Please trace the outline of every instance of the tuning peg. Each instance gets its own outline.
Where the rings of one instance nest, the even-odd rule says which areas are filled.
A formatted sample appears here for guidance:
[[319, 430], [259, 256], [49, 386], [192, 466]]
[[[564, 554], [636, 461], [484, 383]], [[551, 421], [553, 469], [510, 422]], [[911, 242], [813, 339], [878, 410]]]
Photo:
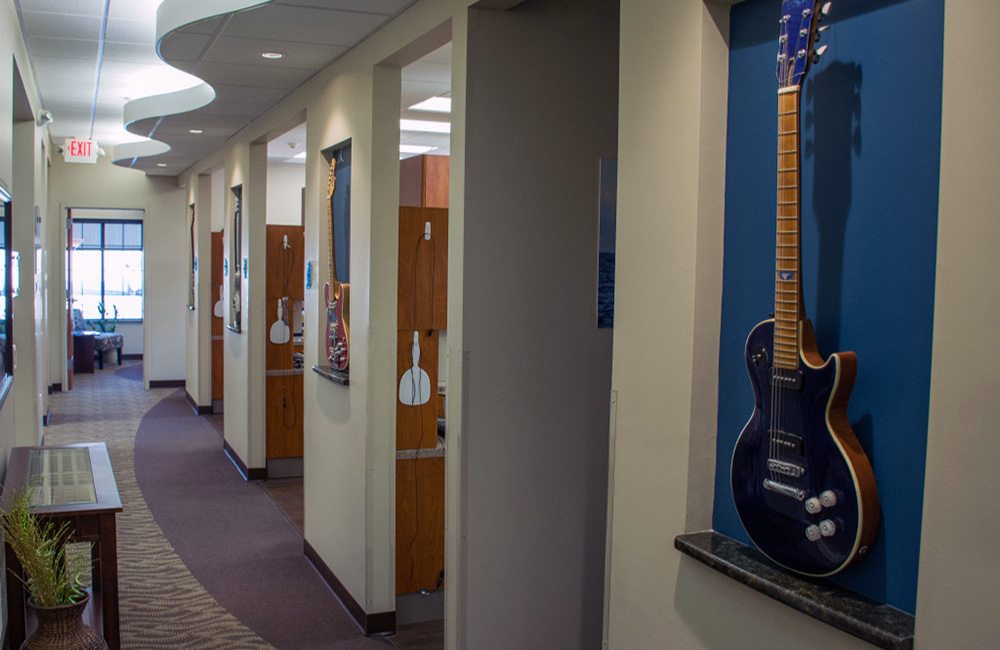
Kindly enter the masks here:
[[830, 25], [824, 25], [826, 26], [819, 27], [817, 31], [817, 40], [821, 40], [825, 32], [826, 32], [830, 29]]
[[814, 50], [813, 59], [812, 58], [813, 63], [818, 63], [819, 59], [825, 52], [828, 48], [828, 45], [825, 44]]
[[821, 14], [825, 16], [828, 15], [832, 7], [832, 0], [823, 4], [821, 8]]

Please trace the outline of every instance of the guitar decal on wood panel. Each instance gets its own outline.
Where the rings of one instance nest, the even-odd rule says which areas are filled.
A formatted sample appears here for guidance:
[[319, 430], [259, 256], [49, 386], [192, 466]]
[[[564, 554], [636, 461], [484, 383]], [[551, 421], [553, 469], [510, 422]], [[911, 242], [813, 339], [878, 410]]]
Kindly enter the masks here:
[[326, 309], [326, 332], [325, 341], [328, 361], [333, 368], [345, 372], [349, 365], [349, 335], [348, 324], [349, 284], [338, 281], [336, 273], [334, 233], [333, 200], [336, 184], [336, 155], [330, 159], [327, 198], [327, 214], [328, 240], [330, 244], [329, 265], [329, 280], [324, 286], [324, 297]]
[[782, 4], [777, 71], [778, 85], [777, 212], [774, 317], [757, 324], [746, 341], [745, 360], [755, 395], [755, 407], [734, 448], [731, 469], [731, 484], [736, 509], [749, 536], [764, 554], [786, 568], [811, 576], [827, 576], [839, 572], [868, 553], [879, 526], [879, 502], [872, 468], [847, 419], [847, 404], [856, 373], [856, 355], [852, 352], [838, 352], [824, 360], [818, 351], [811, 323], [805, 318], [801, 279], [800, 204], [800, 142], [799, 119], [801, 86], [811, 63], [827, 48], [815, 46], [824, 29], [818, 25], [831, 6], [821, 0], [784, 0]]

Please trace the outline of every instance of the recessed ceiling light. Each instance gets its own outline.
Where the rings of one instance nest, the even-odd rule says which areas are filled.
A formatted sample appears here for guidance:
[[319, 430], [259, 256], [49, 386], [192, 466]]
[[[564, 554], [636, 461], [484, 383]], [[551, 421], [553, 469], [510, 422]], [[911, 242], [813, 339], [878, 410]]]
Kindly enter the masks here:
[[283, 58], [284, 54], [277, 52], [264, 52], [260, 54], [263, 58], [271, 60], [275, 60]]
[[201, 129], [191, 129], [190, 128], [189, 133], [194, 134], [202, 134], [204, 131]]
[[290, 163], [300, 163], [304, 164], [306, 161], [307, 153], [304, 151], [285, 159], [285, 162]]
[[400, 153], [407, 154], [423, 154], [436, 149], [438, 147], [429, 146], [400, 144]]
[[418, 120], [414, 120], [400, 119], [400, 129], [403, 131], [441, 133], [450, 133], [450, 122], [442, 122]]
[[159, 167], [163, 168], [167, 167], [167, 164], [163, 163], [157, 163], [157, 167]]
[[452, 101], [450, 97], [443, 97], [437, 96], [418, 103], [410, 107], [410, 110], [438, 113], [450, 113]]

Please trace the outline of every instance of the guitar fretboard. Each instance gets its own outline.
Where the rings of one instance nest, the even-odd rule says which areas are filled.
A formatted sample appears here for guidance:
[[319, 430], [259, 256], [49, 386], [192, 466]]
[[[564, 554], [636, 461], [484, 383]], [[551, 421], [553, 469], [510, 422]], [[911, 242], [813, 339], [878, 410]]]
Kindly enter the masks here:
[[797, 87], [780, 91], [778, 97], [778, 133], [775, 290], [774, 367], [792, 370], [799, 368], [799, 321], [804, 317], [801, 289], [800, 202], [800, 150], [799, 119], [800, 91]]

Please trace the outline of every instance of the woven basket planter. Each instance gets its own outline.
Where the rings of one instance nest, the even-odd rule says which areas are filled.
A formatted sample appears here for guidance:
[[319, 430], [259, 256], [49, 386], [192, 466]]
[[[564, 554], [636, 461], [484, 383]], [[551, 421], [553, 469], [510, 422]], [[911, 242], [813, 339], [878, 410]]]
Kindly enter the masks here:
[[89, 593], [84, 600], [74, 604], [50, 608], [37, 607], [29, 603], [37, 616], [38, 626], [34, 632], [21, 646], [21, 650], [108, 650], [108, 646], [101, 636], [91, 627], [83, 623], [82, 616], [90, 598]]

